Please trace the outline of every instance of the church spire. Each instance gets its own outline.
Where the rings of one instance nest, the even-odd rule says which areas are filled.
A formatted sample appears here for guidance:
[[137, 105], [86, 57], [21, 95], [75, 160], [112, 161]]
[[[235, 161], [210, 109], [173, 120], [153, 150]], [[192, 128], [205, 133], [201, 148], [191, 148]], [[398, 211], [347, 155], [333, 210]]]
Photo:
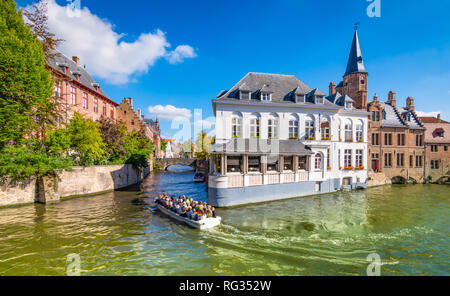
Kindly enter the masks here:
[[354, 73], [367, 73], [366, 69], [365, 69], [361, 51], [359, 40], [357, 32], [357, 27], [355, 27], [355, 32], [349, 57], [347, 68], [345, 73], [344, 76]]

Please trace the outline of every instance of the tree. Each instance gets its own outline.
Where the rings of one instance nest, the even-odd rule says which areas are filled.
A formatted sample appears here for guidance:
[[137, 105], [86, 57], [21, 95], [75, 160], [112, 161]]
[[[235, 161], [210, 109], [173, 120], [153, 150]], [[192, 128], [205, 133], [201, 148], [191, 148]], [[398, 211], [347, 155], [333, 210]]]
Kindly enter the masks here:
[[126, 134], [124, 138], [124, 149], [126, 153], [126, 164], [132, 164], [136, 167], [148, 167], [149, 159], [150, 156], [153, 152], [153, 144], [150, 139], [147, 138], [143, 131], [134, 131]]
[[195, 147], [196, 157], [201, 158], [206, 158], [210, 156], [211, 144], [213, 141], [213, 137], [209, 136], [203, 131], [201, 131], [198, 135], [195, 143]]
[[99, 120], [101, 135], [106, 145], [106, 150], [110, 156], [110, 160], [113, 161], [117, 160], [125, 156], [126, 152], [124, 146], [124, 138], [127, 132], [126, 127], [123, 123], [119, 123], [112, 120], [108, 118], [103, 117]]
[[54, 109], [53, 104], [50, 98], [52, 94], [53, 84], [49, 70], [46, 69], [43, 50], [41, 44], [24, 23], [21, 11], [17, 11], [15, 2], [11, 0], [0, 0], [0, 150], [8, 144], [19, 145], [24, 135], [30, 135], [35, 134], [42, 129], [43, 118], [48, 118], [48, 113]]
[[103, 158], [107, 154], [106, 150], [106, 145], [102, 137], [100, 129], [100, 123], [84, 118], [84, 116], [76, 112], [75, 112], [68, 126], [68, 131], [71, 143], [71, 147], [75, 152], [75, 154], [79, 159], [80, 164], [85, 165], [89, 165], [98, 164]]

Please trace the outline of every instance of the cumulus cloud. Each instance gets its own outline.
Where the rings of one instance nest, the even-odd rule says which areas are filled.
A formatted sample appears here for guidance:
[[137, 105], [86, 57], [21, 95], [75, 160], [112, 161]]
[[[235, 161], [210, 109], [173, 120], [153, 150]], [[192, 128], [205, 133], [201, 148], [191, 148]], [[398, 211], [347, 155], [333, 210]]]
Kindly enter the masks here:
[[206, 130], [214, 128], [216, 124], [216, 122], [215, 118], [211, 117], [204, 120], [198, 120], [195, 122], [195, 126], [202, 129], [206, 129]]
[[163, 105], [159, 105], [155, 106], [150, 106], [148, 109], [149, 115], [164, 120], [178, 120], [191, 119], [192, 115], [192, 114], [191, 110], [184, 108], [178, 108], [174, 106], [170, 105], [162, 106]]
[[94, 14], [86, 7], [72, 10], [67, 7], [58, 5], [54, 0], [48, 0], [48, 27], [57, 37], [65, 40], [58, 49], [68, 56], [80, 56], [82, 64], [86, 65], [89, 72], [95, 76], [104, 79], [113, 84], [123, 84], [129, 82], [133, 75], [145, 73], [153, 66], [158, 59], [165, 58], [172, 64], [181, 63], [184, 59], [197, 57], [194, 49], [188, 45], [180, 45], [175, 50], [170, 51], [171, 46], [166, 39], [165, 33], [158, 29], [152, 33], [143, 33], [133, 42], [120, 41], [125, 35], [114, 32], [114, 24]]
[[441, 114], [443, 113], [439, 111], [429, 112], [416, 111], [417, 115], [420, 117], [436, 117], [440, 114]]

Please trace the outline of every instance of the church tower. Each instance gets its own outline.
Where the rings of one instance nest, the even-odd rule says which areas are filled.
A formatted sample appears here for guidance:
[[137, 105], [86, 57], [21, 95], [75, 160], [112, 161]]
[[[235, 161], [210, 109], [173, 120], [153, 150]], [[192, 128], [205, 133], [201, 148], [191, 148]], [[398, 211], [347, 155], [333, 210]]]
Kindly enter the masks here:
[[358, 36], [356, 28], [355, 31], [349, 57], [346, 71], [343, 77], [343, 83], [340, 88], [343, 93], [349, 96], [355, 100], [355, 108], [367, 110], [367, 93], [368, 73], [365, 68], [363, 60]]

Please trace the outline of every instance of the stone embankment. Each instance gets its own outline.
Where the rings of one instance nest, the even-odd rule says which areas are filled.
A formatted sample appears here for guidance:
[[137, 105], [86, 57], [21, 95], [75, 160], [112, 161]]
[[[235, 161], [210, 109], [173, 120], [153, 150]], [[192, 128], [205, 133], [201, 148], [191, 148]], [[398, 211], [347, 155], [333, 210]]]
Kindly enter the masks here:
[[14, 182], [5, 178], [0, 181], [0, 207], [38, 202], [44, 204], [57, 201], [64, 198], [89, 195], [93, 194], [106, 192], [124, 188], [139, 183], [150, 174], [150, 168], [141, 169], [137, 169], [128, 164], [126, 165], [94, 166], [88, 167], [75, 167], [70, 170], [60, 172], [53, 176], [37, 177], [32, 177], [21, 182]]

